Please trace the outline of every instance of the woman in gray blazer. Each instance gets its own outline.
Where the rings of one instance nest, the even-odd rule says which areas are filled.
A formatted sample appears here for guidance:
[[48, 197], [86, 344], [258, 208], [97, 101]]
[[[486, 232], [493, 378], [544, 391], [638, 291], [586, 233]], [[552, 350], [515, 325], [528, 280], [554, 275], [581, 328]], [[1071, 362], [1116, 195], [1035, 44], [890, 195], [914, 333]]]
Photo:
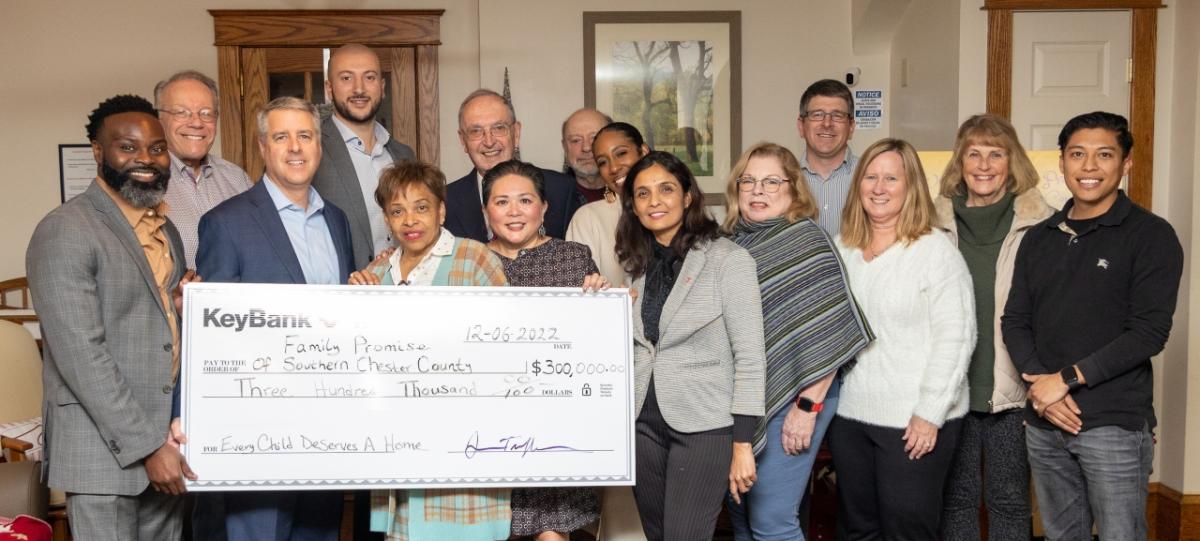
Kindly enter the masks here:
[[637, 485], [633, 488], [645, 532], [650, 541], [711, 539], [726, 489], [737, 499], [753, 485], [756, 473], [751, 442], [756, 424], [764, 412], [764, 344], [761, 300], [754, 261], [746, 250], [718, 236], [718, 225], [703, 209], [703, 195], [690, 171], [677, 157], [664, 152], [650, 152], [631, 168], [622, 189], [623, 212], [617, 228], [616, 251], [637, 292], [634, 308]]

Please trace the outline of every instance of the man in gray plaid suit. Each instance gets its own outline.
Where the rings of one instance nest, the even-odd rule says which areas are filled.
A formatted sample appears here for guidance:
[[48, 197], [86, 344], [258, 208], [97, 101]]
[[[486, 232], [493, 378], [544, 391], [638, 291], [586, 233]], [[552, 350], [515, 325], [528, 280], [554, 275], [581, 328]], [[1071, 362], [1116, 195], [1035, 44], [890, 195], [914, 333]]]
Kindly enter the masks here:
[[98, 166], [98, 176], [86, 191], [49, 213], [37, 226], [26, 254], [27, 276], [44, 337], [43, 406], [46, 440], [45, 475], [50, 486], [64, 490], [74, 540], [179, 539], [181, 532], [183, 475], [192, 476], [175, 441], [167, 438], [173, 388], [178, 370], [179, 332], [173, 293], [186, 276], [182, 243], [175, 227], [168, 221], [162, 199], [169, 177], [169, 158], [163, 129], [150, 102], [136, 96], [117, 96], [103, 102], [90, 116], [87, 131]]

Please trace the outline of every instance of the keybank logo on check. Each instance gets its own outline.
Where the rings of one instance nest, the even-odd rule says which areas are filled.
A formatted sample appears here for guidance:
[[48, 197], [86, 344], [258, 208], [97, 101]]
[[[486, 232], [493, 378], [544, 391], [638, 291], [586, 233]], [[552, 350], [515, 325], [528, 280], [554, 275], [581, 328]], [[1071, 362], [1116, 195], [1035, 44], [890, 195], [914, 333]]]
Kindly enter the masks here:
[[237, 314], [231, 313], [221, 313], [221, 308], [204, 308], [203, 327], [233, 328], [235, 332], [240, 332], [247, 328], [312, 328], [308, 315], [290, 314], [268, 314], [264, 309], [251, 308], [248, 313]]

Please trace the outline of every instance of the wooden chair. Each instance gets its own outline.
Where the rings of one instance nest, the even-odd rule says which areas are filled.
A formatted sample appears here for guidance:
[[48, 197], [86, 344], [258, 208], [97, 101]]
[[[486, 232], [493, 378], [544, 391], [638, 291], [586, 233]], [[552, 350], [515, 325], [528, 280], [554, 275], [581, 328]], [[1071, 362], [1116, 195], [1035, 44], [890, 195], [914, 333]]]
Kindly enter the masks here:
[[[0, 282], [0, 309], [30, 309], [32, 306], [30, 299], [28, 282], [26, 277], [22, 276]], [[20, 304], [9, 304], [10, 292], [14, 298], [19, 296], [20, 300]]]
[[8, 462], [23, 462], [28, 460], [26, 452], [33, 448], [32, 443], [19, 439], [6, 436], [0, 436], [0, 464]]
[[13, 438], [0, 436], [0, 501], [0, 516], [11, 517], [24, 514], [43, 520], [48, 518], [49, 489], [40, 482], [41, 463], [27, 460], [24, 453], [33, 447], [32, 443]]
[[[33, 337], [21, 325], [7, 321], [0, 321], [0, 423], [17, 423], [25, 421], [35, 421], [41, 413], [42, 392], [41, 379], [41, 362]], [[0, 437], [0, 491], [4, 511], [22, 510], [26, 514], [43, 519], [47, 518], [48, 489], [40, 483], [40, 463], [29, 461], [26, 453], [34, 447], [33, 442], [10, 437]]]
[[22, 325], [7, 321], [0, 321], [0, 423], [23, 421], [36, 418], [41, 415], [42, 405], [41, 360], [33, 337]]

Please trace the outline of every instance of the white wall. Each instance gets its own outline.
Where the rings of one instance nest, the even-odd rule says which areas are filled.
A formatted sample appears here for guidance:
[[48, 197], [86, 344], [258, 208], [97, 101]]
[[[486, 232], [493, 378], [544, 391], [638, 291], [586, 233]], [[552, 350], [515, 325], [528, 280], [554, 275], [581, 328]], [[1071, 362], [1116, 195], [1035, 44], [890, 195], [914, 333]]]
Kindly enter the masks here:
[[958, 120], [960, 124], [971, 116], [986, 111], [987, 19], [987, 13], [981, 10], [984, 0], [961, 0], [959, 11], [958, 58]]
[[87, 142], [84, 127], [88, 113], [102, 100], [119, 93], [137, 93], [150, 99], [155, 82], [182, 68], [194, 68], [216, 77], [216, 53], [213, 45], [213, 21], [206, 9], [438, 9], [446, 9], [441, 21], [443, 43], [439, 52], [439, 86], [442, 99], [441, 113], [443, 162], [450, 171], [466, 170], [468, 162], [460, 151], [455, 132], [457, 102], [447, 106], [446, 97], [479, 85], [477, 0], [243, 0], [204, 2], [129, 0], [115, 3], [80, 0], [6, 1], [0, 21], [0, 100], [0, 163], [7, 164], [0, 178], [0, 214], [3, 218], [0, 236], [0, 279], [25, 275], [24, 255], [28, 240], [41, 217], [59, 204], [57, 144]]
[[894, 137], [905, 139], [921, 150], [948, 150], [952, 148], [959, 121], [959, 46], [959, 0], [913, 0], [909, 5], [891, 43], [890, 77], [892, 121], [891, 132]]
[[[151, 94], [154, 83], [177, 69], [194, 68], [216, 76], [216, 59], [209, 9], [404, 9], [445, 8], [439, 56], [442, 164], [449, 178], [457, 178], [471, 167], [457, 139], [457, 108], [463, 96], [481, 85], [500, 90], [505, 66], [510, 68], [515, 106], [523, 125], [522, 157], [551, 169], [561, 164], [560, 125], [567, 114], [583, 105], [582, 46], [582, 12], [586, 9], [617, 10], [742, 10], [743, 146], [765, 138], [799, 150], [802, 146], [795, 129], [799, 94], [813, 79], [838, 76], [845, 67], [860, 66], [864, 86], [888, 87], [888, 55], [855, 56], [851, 51], [849, 3], [838, 0], [807, 1], [767, 0], [746, 4], [720, 0], [665, 0], [648, 7], [645, 2], [618, 0], [602, 5], [544, 0], [502, 2], [471, 0], [229, 0], [224, 3], [130, 0], [116, 4], [81, 0], [48, 0], [40, 2], [9, 2], [0, 21], [0, 97], [0, 116], [6, 128], [0, 136], [0, 161], [8, 166], [0, 178], [0, 214], [5, 222], [0, 231], [0, 279], [24, 275], [24, 251], [36, 222], [59, 203], [57, 143], [85, 143], [85, 118], [98, 102], [117, 93]], [[852, 144], [858, 149], [889, 133], [886, 122], [882, 130], [861, 130]]]
[[1196, 155], [1200, 150], [1200, 76], [1200, 38], [1194, 30], [1200, 25], [1200, 3], [1178, 2], [1159, 12], [1158, 61], [1159, 74], [1156, 83], [1156, 103], [1154, 211], [1171, 221], [1185, 251], [1185, 267], [1172, 335], [1164, 352], [1157, 361], [1158, 379], [1156, 408], [1160, 421], [1158, 456], [1159, 481], [1189, 495], [1200, 491], [1200, 437], [1200, 392], [1200, 349], [1200, 318], [1189, 317], [1200, 312], [1200, 288], [1195, 288], [1196, 278], [1192, 255], [1200, 252], [1200, 192], [1193, 187], [1200, 170]]
[[[857, 56], [852, 53], [850, 3], [839, 0], [826, 1], [762, 0], [751, 2], [733, 2], [721, 0], [660, 0], [650, 5], [645, 1], [615, 0], [600, 4], [554, 0], [523, 0], [515, 10], [511, 2], [482, 2], [480, 9], [480, 41], [485, 45], [479, 57], [482, 82], [499, 91], [505, 67], [509, 68], [513, 102], [522, 123], [522, 157], [544, 167], [557, 168], [562, 162], [560, 127], [563, 119], [572, 111], [583, 106], [582, 39], [582, 15], [583, 11], [690, 10], [742, 10], [742, 148], [761, 140], [771, 140], [799, 152], [804, 147], [795, 129], [800, 94], [811, 82], [823, 78], [839, 78], [843, 69], [854, 65], [862, 68], [862, 88], [887, 88], [889, 75], [887, 54]], [[882, 129], [857, 131], [852, 145], [859, 150], [890, 132], [886, 122]], [[442, 100], [458, 102], [452, 96], [443, 94]]]
[[[1187, 347], [1179, 353], [1186, 361], [1186, 371], [1178, 380], [1186, 382], [1182, 389], [1173, 390], [1172, 396], [1172, 407], [1182, 401], [1183, 426], [1193, 428], [1185, 434], [1184, 448], [1178, 451], [1179, 460], [1183, 462], [1186, 468], [1181, 490], [1187, 494], [1200, 493], [1200, 461], [1195, 457], [1200, 456], [1200, 393], [1193, 392], [1200, 387], [1200, 317], [1190, 318], [1193, 314], [1200, 315], [1200, 287], [1196, 287], [1196, 268], [1193, 264], [1193, 256], [1200, 253], [1200, 190], [1196, 190], [1193, 185], [1196, 178], [1200, 178], [1200, 162], [1195, 162], [1195, 156], [1200, 155], [1200, 93], [1195, 92], [1200, 86], [1200, 47], [1193, 41], [1189, 49], [1191, 61], [1179, 62], [1185, 68], [1178, 72], [1186, 75], [1188, 68], [1195, 75], [1194, 80], [1190, 82], [1195, 113], [1192, 122], [1192, 150], [1189, 154], [1193, 162], [1190, 171], [1183, 168], [1175, 182], [1192, 191], [1190, 242], [1186, 243], [1186, 257], [1184, 281], [1181, 285], [1181, 301], [1186, 307], [1177, 335], [1182, 334]], [[1192, 31], [1200, 22], [1200, 14], [1191, 3], [1192, 10], [1188, 18], [1190, 26], [1182, 27]]]

